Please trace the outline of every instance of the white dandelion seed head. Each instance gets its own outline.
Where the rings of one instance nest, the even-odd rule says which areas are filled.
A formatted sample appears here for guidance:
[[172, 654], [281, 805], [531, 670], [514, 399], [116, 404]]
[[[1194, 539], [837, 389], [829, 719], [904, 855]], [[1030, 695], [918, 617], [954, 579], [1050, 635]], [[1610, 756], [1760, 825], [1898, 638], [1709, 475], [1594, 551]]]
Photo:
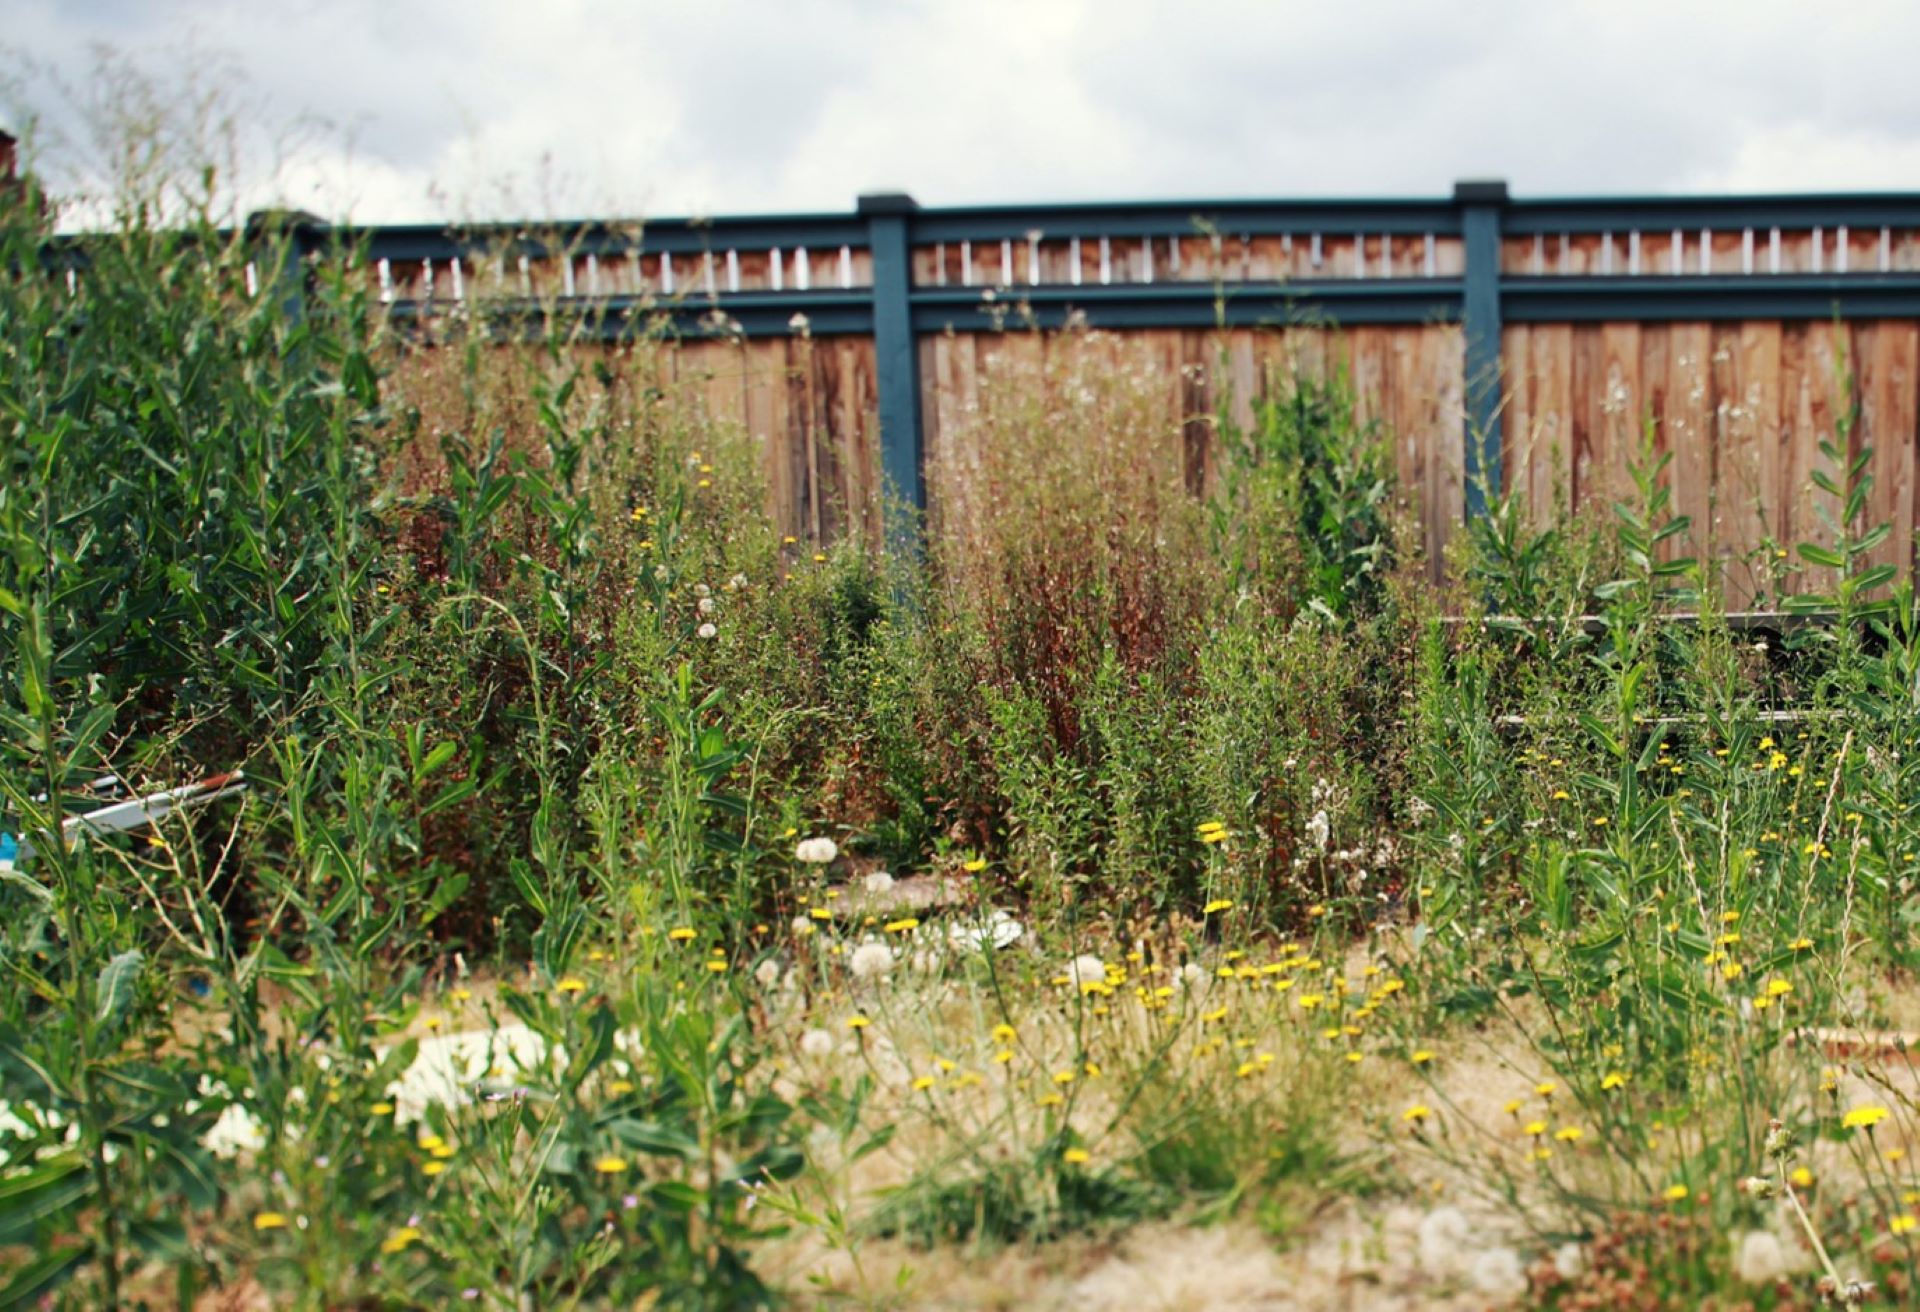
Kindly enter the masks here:
[[763, 987], [772, 989], [782, 978], [782, 967], [778, 960], [769, 958], [760, 963], [754, 970], [754, 978]]
[[711, 595], [711, 588], [705, 583], [693, 584], [693, 591], [696, 597], [704, 599]]
[[819, 1058], [827, 1056], [833, 1052], [835, 1044], [833, 1036], [823, 1029], [813, 1028], [804, 1032], [799, 1042], [800, 1052], [808, 1057]]
[[1776, 1234], [1768, 1230], [1756, 1229], [1738, 1236], [1733, 1245], [1733, 1266], [1736, 1276], [1745, 1283], [1758, 1285], [1769, 1284], [1791, 1273], [1796, 1265]]
[[1585, 1249], [1578, 1242], [1566, 1242], [1555, 1250], [1552, 1259], [1553, 1266], [1557, 1274], [1563, 1279], [1569, 1281], [1577, 1280], [1585, 1273], [1587, 1265]]
[[883, 943], [871, 941], [862, 944], [854, 951], [849, 959], [849, 967], [856, 979], [865, 981], [883, 978], [892, 972], [896, 962], [893, 951]]
[[1467, 1264], [1465, 1274], [1472, 1287], [1486, 1297], [1497, 1299], [1516, 1299], [1527, 1293], [1528, 1281], [1522, 1261], [1513, 1249], [1503, 1246], [1493, 1246], [1474, 1254]]
[[1076, 957], [1068, 964], [1066, 972], [1074, 987], [1082, 987], [1095, 983], [1104, 983], [1106, 978], [1106, 967], [1102, 959], [1091, 954], [1083, 954]]
[[795, 859], [801, 863], [823, 865], [831, 863], [838, 855], [838, 847], [833, 839], [826, 837], [815, 837], [803, 840], [797, 844], [795, 851]]
[[1471, 1241], [1472, 1227], [1466, 1215], [1456, 1207], [1439, 1207], [1422, 1217], [1416, 1231], [1419, 1260], [1422, 1267], [1431, 1271], [1442, 1272], [1450, 1270], [1458, 1259], [1464, 1246]]
[[876, 871], [868, 874], [863, 881], [863, 888], [870, 894], [883, 894], [889, 891], [894, 887], [895, 881], [892, 875], [885, 871]]
[[711, 621], [700, 625], [696, 631], [697, 636], [703, 639], [710, 640], [717, 636], [717, 628]]
[[702, 596], [696, 603], [697, 612], [704, 616], [709, 616], [715, 613], [717, 602], [710, 596]]

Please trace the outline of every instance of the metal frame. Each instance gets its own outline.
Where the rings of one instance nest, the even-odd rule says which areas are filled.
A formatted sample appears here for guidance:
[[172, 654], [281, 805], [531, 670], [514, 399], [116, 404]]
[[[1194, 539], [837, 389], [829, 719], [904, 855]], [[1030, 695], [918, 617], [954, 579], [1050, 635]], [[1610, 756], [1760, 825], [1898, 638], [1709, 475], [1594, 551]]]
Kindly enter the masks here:
[[[923, 208], [902, 193], [862, 196], [854, 212], [664, 220], [629, 225], [599, 221], [530, 225], [352, 227], [325, 225], [305, 215], [272, 215], [275, 224], [293, 224], [301, 253], [352, 249], [368, 260], [470, 260], [497, 257], [708, 255], [723, 250], [864, 249], [872, 262], [872, 286], [682, 293], [672, 297], [601, 296], [487, 301], [484, 312], [490, 330], [525, 331], [553, 312], [580, 314], [590, 330], [610, 338], [637, 334], [779, 336], [801, 331], [874, 337], [882, 464], [896, 491], [916, 509], [925, 503], [916, 338], [923, 334], [1057, 328], [1072, 321], [1110, 329], [1185, 329], [1315, 323], [1344, 325], [1458, 322], [1465, 338], [1467, 514], [1478, 514], [1501, 476], [1500, 339], [1505, 323], [1920, 317], [1920, 271], [1550, 276], [1501, 272], [1502, 241], [1509, 236], [1679, 231], [1685, 234], [1850, 228], [1920, 230], [1920, 194], [1514, 199], [1503, 182], [1461, 182], [1447, 199], [1232, 200]], [[1425, 235], [1461, 239], [1466, 262], [1461, 276], [1319, 278], [1264, 282], [1130, 282], [993, 288], [913, 285], [915, 246], [1069, 238], [1140, 240], [1216, 234], [1224, 239], [1308, 232], [1345, 237]], [[398, 299], [389, 306], [397, 324], [462, 325], [473, 306], [436, 299], [430, 304]]]

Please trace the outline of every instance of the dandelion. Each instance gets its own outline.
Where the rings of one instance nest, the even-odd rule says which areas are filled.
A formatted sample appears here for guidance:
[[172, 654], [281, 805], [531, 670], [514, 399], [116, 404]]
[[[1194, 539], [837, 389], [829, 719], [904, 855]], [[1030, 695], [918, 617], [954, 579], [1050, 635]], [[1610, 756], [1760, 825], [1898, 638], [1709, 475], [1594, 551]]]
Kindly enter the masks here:
[[916, 917], [905, 917], [885, 923], [884, 929], [886, 933], [900, 934], [909, 932], [919, 926], [920, 922]]
[[1557, 1089], [1557, 1083], [1553, 1081], [1543, 1081], [1535, 1086], [1534, 1091], [1541, 1098], [1550, 1100]]
[[1068, 981], [1082, 990], [1091, 984], [1104, 984], [1106, 980], [1106, 967], [1101, 958], [1090, 954], [1083, 954], [1074, 958], [1067, 968], [1066, 974]]
[[921, 1092], [933, 1089], [938, 1082], [933, 1076], [922, 1076], [913, 1080], [911, 1085], [912, 1091]]
[[1789, 946], [1791, 950], [1798, 952], [1811, 950], [1814, 946], [1814, 942], [1810, 938], [1802, 937], [1793, 941]]
[[689, 927], [677, 927], [670, 930], [668, 936], [672, 940], [678, 942], [690, 941], [695, 938], [695, 931]]
[[1624, 1087], [1628, 1078], [1626, 1074], [1619, 1072], [1611, 1072], [1602, 1079], [1600, 1088], [1604, 1091], [1614, 1091]]
[[1565, 1126], [1555, 1132], [1554, 1138], [1558, 1141], [1571, 1144], [1579, 1141], [1584, 1135], [1583, 1130], [1576, 1126]]
[[1783, 978], [1775, 977], [1768, 982], [1767, 989], [1768, 996], [1778, 997], [1790, 994], [1793, 990], [1793, 985]]
[[1431, 1063], [1434, 1059], [1435, 1054], [1428, 1050], [1420, 1049], [1414, 1051], [1409, 1058], [1412, 1063], [1417, 1066]]
[[1523, 1127], [1523, 1133], [1531, 1137], [1537, 1138], [1545, 1134], [1548, 1129], [1547, 1122], [1540, 1120], [1535, 1120], [1526, 1123]]
[[879, 942], [868, 942], [855, 949], [849, 961], [849, 967], [856, 979], [869, 980], [883, 978], [893, 970], [896, 962], [892, 949]]
[[1055, 1083], [1063, 1086], [1073, 1083], [1077, 1077], [1076, 1073], [1071, 1070], [1062, 1070], [1054, 1074], [1052, 1078]]
[[381, 1253], [389, 1255], [394, 1255], [405, 1251], [408, 1247], [422, 1238], [422, 1233], [416, 1226], [408, 1225], [395, 1230], [381, 1245]]
[[1231, 899], [1216, 899], [1207, 903], [1203, 909], [1203, 915], [1212, 915], [1233, 909], [1234, 903]]
[[629, 1163], [625, 1158], [612, 1154], [598, 1157], [593, 1164], [596, 1173], [604, 1175], [617, 1175], [628, 1171]]
[[1010, 1024], [1003, 1022], [994, 1026], [991, 1032], [991, 1037], [998, 1043], [1002, 1045], [1011, 1044], [1016, 1036], [1016, 1032]]
[[850, 1030], [862, 1030], [871, 1026], [870, 1019], [862, 1015], [856, 1015], [848, 1018], [845, 1023]]
[[1671, 1202], [1678, 1202], [1686, 1200], [1690, 1193], [1688, 1186], [1682, 1183], [1676, 1183], [1667, 1187], [1664, 1192], [1664, 1198]]
[[696, 630], [696, 636], [703, 640], [711, 640], [717, 637], [717, 626], [709, 621], [699, 625]]
[[975, 858], [963, 862], [962, 869], [968, 873], [980, 873], [987, 868], [987, 861], [982, 858]]
[[833, 1050], [833, 1038], [826, 1030], [815, 1028], [804, 1032], [799, 1042], [800, 1051], [806, 1056], [819, 1058], [829, 1055]]
[[281, 1229], [285, 1228], [288, 1224], [288, 1218], [280, 1212], [266, 1211], [256, 1214], [253, 1220], [254, 1229], [258, 1232]]
[[383, 1117], [393, 1115], [396, 1106], [391, 1102], [383, 1101], [373, 1104], [370, 1110], [373, 1115]]
[[1892, 1235], [1903, 1235], [1913, 1231], [1916, 1227], [1920, 1227], [1920, 1220], [1911, 1214], [1901, 1214], [1890, 1219], [1888, 1228]]
[[1842, 1122], [1843, 1128], [1852, 1129], [1866, 1129], [1870, 1131], [1889, 1116], [1889, 1110], [1883, 1106], [1867, 1104], [1850, 1109], [1844, 1116]]
[[421, 1164], [421, 1173], [430, 1177], [439, 1175], [447, 1169], [448, 1164], [445, 1160], [431, 1159]]
[[801, 863], [822, 865], [829, 864], [836, 859], [838, 852], [837, 844], [830, 837], [817, 837], [804, 840], [797, 844], [794, 858]]
[[729, 967], [727, 962], [722, 959], [709, 959], [705, 964], [706, 968], [709, 972], [717, 974], [726, 972]]
[[1062, 1157], [1063, 1162], [1075, 1165], [1085, 1164], [1091, 1161], [1090, 1153], [1084, 1149], [1078, 1148], [1069, 1148], [1063, 1152]]
[[568, 976], [558, 981], [555, 987], [561, 993], [571, 995], [579, 994], [585, 990], [587, 983], [578, 977]]
[[1416, 1126], [1430, 1119], [1432, 1114], [1430, 1108], [1424, 1104], [1415, 1104], [1405, 1110], [1402, 1114], [1402, 1120]]
[[1789, 1179], [1794, 1186], [1804, 1189], [1812, 1187], [1815, 1177], [1809, 1168], [1802, 1166], [1794, 1169], [1790, 1174]]

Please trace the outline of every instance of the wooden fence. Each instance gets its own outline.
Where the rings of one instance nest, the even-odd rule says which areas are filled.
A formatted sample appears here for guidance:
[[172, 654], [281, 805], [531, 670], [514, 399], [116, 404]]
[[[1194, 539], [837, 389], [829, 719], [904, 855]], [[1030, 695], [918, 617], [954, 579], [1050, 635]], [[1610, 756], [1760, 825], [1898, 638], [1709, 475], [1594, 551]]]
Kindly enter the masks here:
[[1015, 364], [1058, 351], [1095, 352], [1163, 375], [1167, 440], [1205, 452], [1220, 404], [1240, 414], [1287, 369], [1345, 367], [1365, 409], [1393, 430], [1398, 470], [1437, 563], [1454, 528], [1503, 485], [1523, 491], [1541, 517], [1618, 493], [1645, 424], [1672, 462], [1677, 507], [1695, 517], [1695, 548], [1739, 556], [1823, 534], [1810, 477], [1843, 415], [1857, 414], [1851, 442], [1875, 447], [1877, 484], [1867, 517], [1896, 525], [1879, 558], [1912, 565], [1915, 446], [1920, 426], [1920, 195], [1532, 200], [1510, 198], [1503, 183], [1463, 183], [1442, 200], [1238, 202], [922, 209], [904, 196], [864, 197], [855, 213], [565, 226], [542, 234], [516, 227], [331, 229], [298, 219], [305, 251], [357, 250], [395, 319], [430, 341], [446, 330], [589, 307], [605, 334], [669, 333], [678, 377], [763, 441], [775, 514], [787, 531], [822, 538], [877, 521], [880, 490], [889, 483], [939, 520], [945, 469], [963, 459], [982, 388]]

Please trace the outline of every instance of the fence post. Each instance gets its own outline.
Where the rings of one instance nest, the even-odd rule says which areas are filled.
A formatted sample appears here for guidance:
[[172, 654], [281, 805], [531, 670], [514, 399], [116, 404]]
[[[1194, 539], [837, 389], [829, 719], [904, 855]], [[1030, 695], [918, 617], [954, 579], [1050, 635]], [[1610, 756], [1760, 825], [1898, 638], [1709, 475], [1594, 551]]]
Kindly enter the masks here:
[[1502, 324], [1500, 300], [1501, 212], [1508, 199], [1507, 183], [1500, 180], [1456, 182], [1452, 199], [1460, 211], [1464, 251], [1462, 314], [1464, 345], [1464, 386], [1465, 514], [1469, 520], [1485, 513], [1487, 495], [1500, 493], [1503, 459], [1501, 423], [1501, 348]]
[[905, 193], [864, 194], [858, 198], [858, 213], [868, 219], [872, 278], [873, 320], [881, 465], [892, 492], [905, 500], [913, 515], [909, 523], [889, 525], [889, 543], [918, 549], [917, 519], [925, 507], [925, 492], [917, 351], [911, 321], [911, 258], [910, 219], [919, 206]]

